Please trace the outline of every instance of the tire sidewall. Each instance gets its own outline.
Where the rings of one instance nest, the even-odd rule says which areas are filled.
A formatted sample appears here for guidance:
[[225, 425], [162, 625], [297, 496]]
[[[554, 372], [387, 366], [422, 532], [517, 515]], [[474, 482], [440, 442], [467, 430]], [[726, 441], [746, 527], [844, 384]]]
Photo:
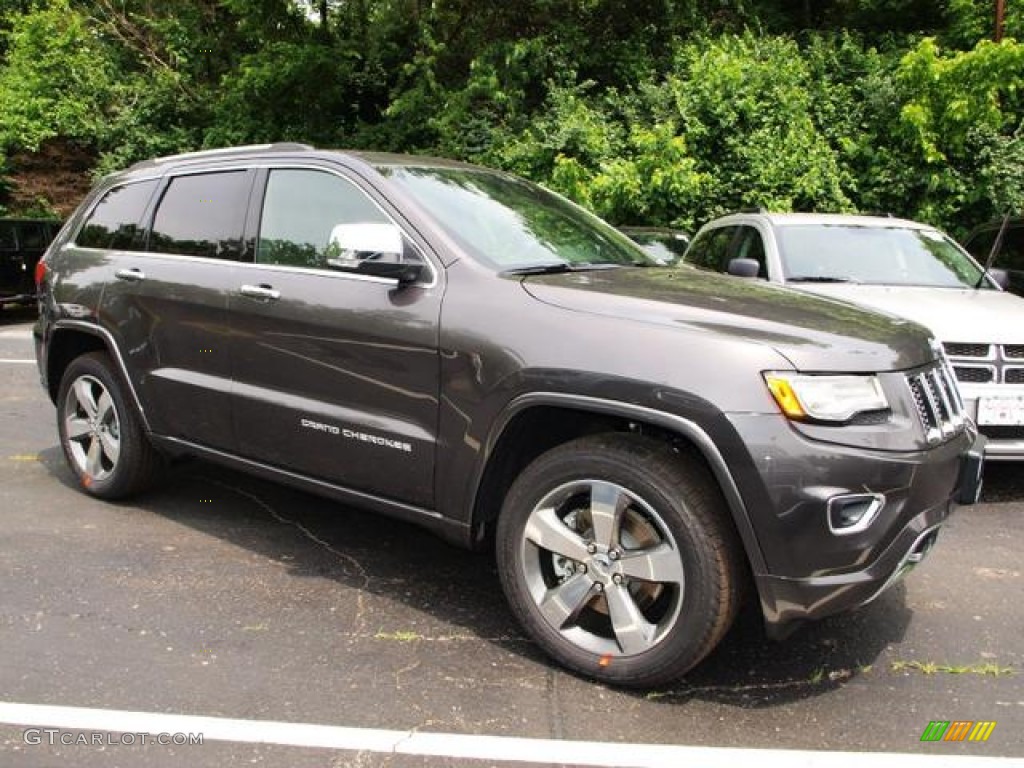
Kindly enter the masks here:
[[[562, 447], [532, 463], [513, 484], [503, 506], [498, 525], [497, 557], [501, 582], [512, 609], [529, 633], [555, 658], [570, 669], [616, 684], [646, 685], [678, 677], [706, 654], [708, 637], [716, 619], [718, 569], [712, 551], [704, 545], [697, 529], [702, 524], [684, 499], [672, 497], [656, 473], [641, 465], [629, 465], [609, 451], [572, 451]], [[587, 479], [609, 481], [622, 486], [650, 505], [674, 539], [682, 560], [685, 580], [680, 611], [675, 624], [655, 647], [631, 657], [604, 657], [579, 648], [567, 640], [544, 620], [523, 580], [522, 541], [529, 516], [544, 496], [556, 487], [569, 482]]]
[[[77, 358], [69, 364], [61, 380], [57, 401], [57, 416], [59, 436], [65, 457], [81, 488], [91, 495], [102, 498], [115, 498], [125, 493], [131, 468], [130, 464], [138, 450], [138, 441], [142, 438], [137, 422], [125, 399], [120, 381], [111, 371], [109, 366], [99, 354], [94, 353]], [[66, 430], [67, 404], [68, 393], [76, 380], [83, 376], [89, 376], [98, 380], [109, 393], [118, 419], [120, 446], [119, 458], [111, 474], [105, 478], [97, 480], [81, 472], [72, 455]]]

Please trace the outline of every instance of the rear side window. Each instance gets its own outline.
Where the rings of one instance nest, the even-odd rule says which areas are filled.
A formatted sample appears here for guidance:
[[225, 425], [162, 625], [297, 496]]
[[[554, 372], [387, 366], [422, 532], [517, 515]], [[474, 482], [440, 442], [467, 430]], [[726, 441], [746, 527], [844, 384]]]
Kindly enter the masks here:
[[39, 223], [25, 223], [20, 226], [20, 243], [22, 248], [27, 249], [39, 250], [45, 247], [47, 241], [43, 224]]
[[15, 229], [15, 225], [11, 222], [0, 222], [0, 251], [13, 251], [17, 249], [17, 241]]
[[107, 192], [98, 205], [92, 210], [76, 238], [76, 244], [81, 247], [124, 250], [140, 250], [142, 246], [142, 237], [144, 230], [142, 220], [148, 203], [158, 183], [154, 180], [116, 187]]
[[246, 171], [232, 171], [181, 176], [171, 180], [159, 204], [154, 220], [149, 242], [149, 251], [233, 260], [240, 260], [243, 228], [251, 177]]

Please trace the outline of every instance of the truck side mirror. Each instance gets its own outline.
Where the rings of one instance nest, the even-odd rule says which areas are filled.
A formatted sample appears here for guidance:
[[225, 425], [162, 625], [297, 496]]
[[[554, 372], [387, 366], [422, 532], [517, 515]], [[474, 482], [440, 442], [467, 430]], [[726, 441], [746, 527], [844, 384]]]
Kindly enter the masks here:
[[729, 261], [727, 269], [727, 274], [744, 278], [756, 278], [760, 271], [760, 264], [757, 260], [746, 258], [734, 258]]

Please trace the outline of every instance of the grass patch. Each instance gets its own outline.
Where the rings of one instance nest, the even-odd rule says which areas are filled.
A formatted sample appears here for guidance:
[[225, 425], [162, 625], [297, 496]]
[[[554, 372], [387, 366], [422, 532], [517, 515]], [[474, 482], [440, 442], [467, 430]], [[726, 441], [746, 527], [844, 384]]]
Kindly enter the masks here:
[[890, 666], [892, 671], [896, 672], [909, 671], [916, 671], [928, 675], [943, 673], [956, 675], [971, 674], [996, 677], [1013, 675], [1014, 671], [1012, 667], [1004, 666], [991, 662], [986, 662], [969, 665], [953, 665], [934, 662], [906, 661], [893, 661]]
[[374, 635], [375, 639], [402, 642], [413, 642], [423, 639], [421, 635], [415, 632], [409, 631], [398, 631], [394, 632], [379, 632]]

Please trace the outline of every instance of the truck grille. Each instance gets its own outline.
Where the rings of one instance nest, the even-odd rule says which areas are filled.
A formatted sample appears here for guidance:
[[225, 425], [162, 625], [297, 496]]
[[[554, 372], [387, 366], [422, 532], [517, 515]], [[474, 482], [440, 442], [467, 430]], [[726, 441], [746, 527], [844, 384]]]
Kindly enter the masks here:
[[954, 370], [957, 381], [965, 383], [989, 383], [995, 380], [995, 369], [990, 366], [973, 366], [955, 365]]
[[952, 372], [943, 364], [937, 364], [927, 370], [906, 376], [928, 443], [937, 443], [963, 430], [966, 422], [963, 403], [953, 378]]
[[943, 345], [945, 350], [946, 354], [952, 357], [979, 358], [988, 358], [990, 355], [990, 345], [986, 344], [966, 343], [948, 342]]
[[964, 384], [1023, 384], [1019, 367], [1024, 358], [1024, 344], [1008, 345], [956, 342], [946, 342], [943, 346], [952, 363], [956, 380]]

